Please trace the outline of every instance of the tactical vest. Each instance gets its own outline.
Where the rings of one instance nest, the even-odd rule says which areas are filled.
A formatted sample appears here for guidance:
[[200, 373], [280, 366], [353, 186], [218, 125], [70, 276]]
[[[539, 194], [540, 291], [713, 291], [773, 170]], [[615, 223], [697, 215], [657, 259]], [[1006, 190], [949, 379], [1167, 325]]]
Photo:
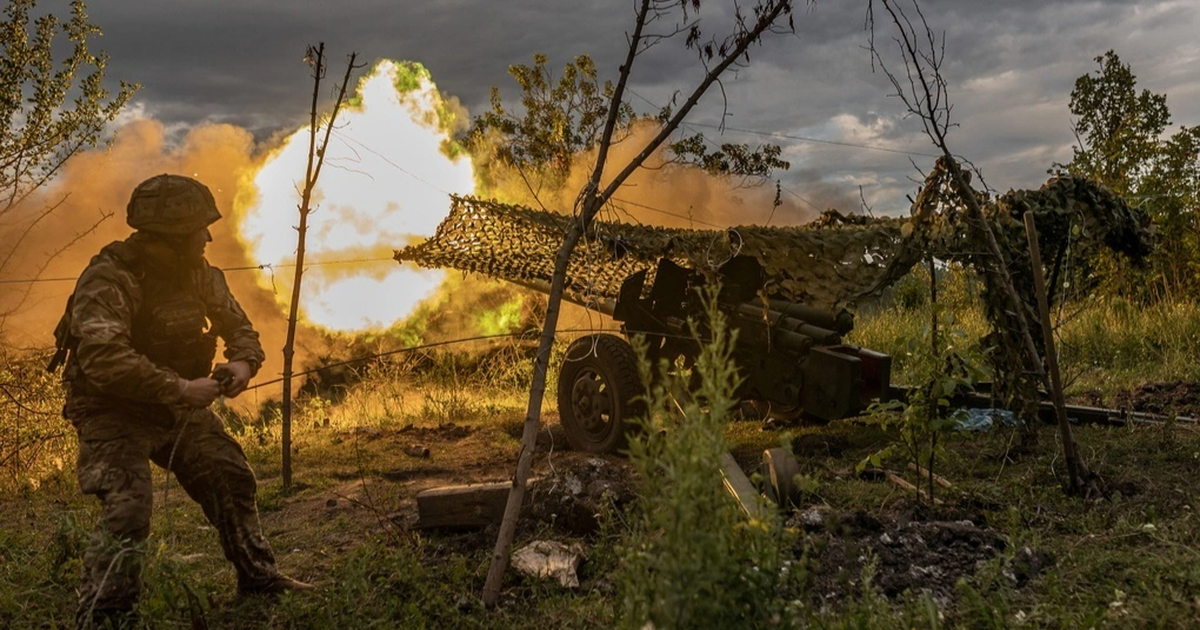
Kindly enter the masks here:
[[[104, 248], [138, 278], [143, 299], [131, 322], [131, 346], [157, 365], [171, 369], [185, 379], [201, 378], [210, 374], [216, 351], [216, 334], [209, 329], [207, 309], [196, 284], [196, 274], [144, 269], [137, 249], [122, 243], [117, 243]], [[46, 368], [53, 372], [79, 343], [70, 333], [73, 295], [68, 300], [66, 310], [55, 329], [57, 351]], [[72, 366], [68, 364], [67, 380], [73, 380]]]
[[194, 287], [193, 279], [189, 274], [184, 282], [179, 283], [150, 280], [149, 276], [144, 277], [142, 306], [133, 318], [131, 328], [132, 347], [158, 365], [172, 369], [184, 379], [204, 378], [210, 374], [216, 350], [216, 336], [208, 330], [207, 309]]

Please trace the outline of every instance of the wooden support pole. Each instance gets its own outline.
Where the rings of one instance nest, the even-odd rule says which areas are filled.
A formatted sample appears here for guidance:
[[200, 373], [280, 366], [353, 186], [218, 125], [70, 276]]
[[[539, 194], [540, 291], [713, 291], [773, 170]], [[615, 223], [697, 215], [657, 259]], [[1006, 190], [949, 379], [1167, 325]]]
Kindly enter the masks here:
[[927, 479], [946, 489], [950, 489], [953, 487], [951, 482], [940, 476], [932, 473], [926, 469], [913, 462], [909, 462], [907, 468], [923, 479]]
[[[1087, 483], [1087, 474], [1079, 458], [1071, 427], [1066, 413], [1065, 402], [1057, 358], [1056, 347], [1050, 317], [1035, 220], [1032, 212], [1025, 212], [1024, 223], [1029, 243], [1034, 286], [1044, 338], [1046, 364], [1051, 386], [1051, 395], [1064, 447], [1064, 454], [1071, 483]], [[1071, 490], [1083, 491], [1082, 487]]]
[[890, 470], [883, 470], [885, 477], [894, 485], [902, 489], [913, 493], [919, 496], [921, 500], [932, 503], [934, 505], [941, 505], [943, 502], [939, 499], [934, 498], [931, 502], [928, 493], [909, 482]]

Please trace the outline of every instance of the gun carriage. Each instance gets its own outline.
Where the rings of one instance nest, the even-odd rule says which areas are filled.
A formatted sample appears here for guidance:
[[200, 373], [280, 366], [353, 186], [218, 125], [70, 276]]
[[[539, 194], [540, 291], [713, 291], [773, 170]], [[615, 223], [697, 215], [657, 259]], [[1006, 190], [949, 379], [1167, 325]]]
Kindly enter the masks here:
[[[717, 269], [717, 305], [737, 333], [733, 356], [741, 381], [737, 396], [777, 416], [802, 416], [822, 423], [859, 413], [872, 400], [889, 391], [891, 360], [887, 355], [841, 343], [854, 324], [851, 314], [844, 310], [836, 314], [799, 302], [762, 298], [763, 272], [756, 259], [738, 256]], [[620, 449], [635, 400], [643, 391], [634, 351], [627, 339], [641, 335], [650, 361], [662, 359], [687, 367], [693, 364], [707, 335], [703, 291], [699, 290], [711, 282], [702, 274], [663, 258], [654, 270], [652, 287], [646, 288], [647, 270], [634, 273], [623, 282], [616, 300], [598, 301], [588, 305], [620, 322], [623, 337], [602, 332], [577, 338], [569, 346], [559, 372], [557, 397], [560, 420], [573, 448], [594, 452], [613, 452]]]
[[[865, 218], [828, 211], [816, 221], [801, 227], [742, 226], [725, 230], [674, 229], [594, 220], [568, 262], [563, 298], [607, 314], [620, 324], [623, 337], [601, 332], [572, 341], [560, 370], [558, 396], [561, 421], [573, 446], [591, 452], [619, 450], [641, 386], [636, 356], [626, 337], [645, 336], [650, 358], [691, 362], [700, 350], [689, 320], [703, 326], [705, 309], [698, 287], [718, 285], [717, 304], [738, 334], [733, 356], [743, 381], [738, 394], [745, 400], [766, 403], [772, 410], [828, 422], [861, 411], [872, 398], [902, 395], [890, 382], [891, 359], [885, 355], [842, 343], [853, 326], [852, 308], [862, 300], [877, 296], [921, 261], [934, 259], [972, 266], [983, 280], [982, 302], [1000, 352], [993, 359], [1003, 404], [1011, 409], [1039, 408], [1037, 386], [1026, 378], [1025, 356], [1017, 351], [1012, 306], [1002, 285], [1010, 273], [1023, 310], [1036, 313], [1036, 299], [1026, 281], [1031, 271], [1021, 218], [1028, 212], [1037, 218], [1040, 247], [1057, 274], [1068, 259], [1085, 266], [1103, 248], [1139, 262], [1149, 253], [1152, 240], [1149, 218], [1092, 180], [1063, 175], [1051, 178], [1040, 189], [1011, 191], [985, 203], [984, 216], [1007, 264], [1005, 274], [978, 243], [984, 231], [962, 208], [943, 160], [938, 160], [914, 200], [910, 217]], [[450, 212], [430, 240], [395, 251], [397, 261], [478, 273], [547, 291], [555, 269], [555, 256], [574, 217], [469, 197], [453, 197]], [[1115, 410], [1073, 408], [1092, 421], [1113, 421]], [[789, 479], [788, 465], [777, 470], [768, 456], [770, 478]]]
[[[573, 340], [559, 369], [558, 406], [565, 433], [574, 448], [592, 452], [619, 451], [642, 389], [635, 352], [628, 340], [637, 335], [645, 338], [650, 360], [666, 359], [687, 366], [699, 355], [700, 344], [690, 322], [703, 326], [705, 309], [701, 287], [718, 286], [717, 304], [738, 334], [733, 356], [743, 381], [737, 395], [776, 414], [799, 415], [822, 422], [853, 415], [889, 389], [891, 360], [888, 356], [842, 343], [854, 323], [845, 301], [869, 290], [889, 272], [901, 221], [892, 220], [866, 226], [828, 214], [821, 229], [748, 226], [724, 230], [685, 230], [598, 222], [571, 259], [564, 298], [610, 316], [621, 325], [621, 335], [600, 332]], [[431, 240], [396, 252], [396, 259], [478, 272], [548, 293], [554, 254], [571, 217], [471, 198], [454, 198], [451, 213]]]

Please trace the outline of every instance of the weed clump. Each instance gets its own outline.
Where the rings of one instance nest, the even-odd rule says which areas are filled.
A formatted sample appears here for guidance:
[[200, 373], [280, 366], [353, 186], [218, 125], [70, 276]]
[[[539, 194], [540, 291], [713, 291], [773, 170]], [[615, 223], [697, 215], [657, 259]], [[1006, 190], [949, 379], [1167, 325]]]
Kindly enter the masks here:
[[[760, 520], [747, 519], [724, 490], [718, 461], [727, 448], [724, 438], [725, 426], [738, 401], [734, 396], [738, 378], [731, 357], [734, 338], [710, 294], [708, 313], [710, 336], [698, 356], [691, 379], [699, 385], [686, 394], [689, 376], [669, 369], [670, 365], [649, 366], [643, 361], [643, 379], [648, 383], [647, 416], [642, 422], [643, 431], [630, 441], [630, 458], [639, 475], [641, 502], [632, 524], [619, 577], [624, 625], [631, 628], [738, 628], [788, 625], [789, 590], [798, 583], [782, 550], [789, 548], [786, 533], [774, 515]], [[699, 327], [693, 324], [693, 332], [700, 339]]]

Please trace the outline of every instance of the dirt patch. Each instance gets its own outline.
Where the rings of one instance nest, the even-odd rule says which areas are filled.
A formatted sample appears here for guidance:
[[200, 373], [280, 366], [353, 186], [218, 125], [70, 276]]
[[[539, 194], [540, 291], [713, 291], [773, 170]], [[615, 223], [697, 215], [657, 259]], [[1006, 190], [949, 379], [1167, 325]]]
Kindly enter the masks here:
[[435, 427], [430, 428], [418, 427], [411, 425], [399, 430], [398, 434], [414, 440], [442, 440], [451, 441], [463, 439], [476, 431], [473, 427], [461, 425], [451, 422], [439, 424]]
[[1115, 394], [1114, 403], [1116, 407], [1141, 412], [1170, 416], [1174, 415], [1195, 418], [1200, 417], [1200, 382], [1179, 380], [1170, 382], [1146, 383], [1133, 389]]
[[[952, 606], [956, 598], [955, 585], [960, 578], [972, 576], [987, 562], [998, 556], [1007, 546], [1006, 540], [996, 532], [971, 520], [916, 520], [903, 516], [888, 521], [861, 511], [843, 513], [812, 508], [798, 513], [789, 520], [789, 525], [802, 528], [810, 534], [806, 542], [812, 547], [813, 597], [820, 602], [836, 602], [861, 593], [865, 567], [873, 563], [872, 582], [880, 593], [891, 599], [905, 593], [928, 592], [943, 610]], [[1051, 558], [1023, 547], [1005, 574], [1018, 588], [1052, 562]]]
[[598, 532], [600, 514], [607, 509], [624, 511], [636, 496], [632, 466], [626, 461], [616, 457], [570, 452], [556, 456], [547, 472], [530, 491], [527, 512], [532, 518], [575, 536], [587, 536]]

